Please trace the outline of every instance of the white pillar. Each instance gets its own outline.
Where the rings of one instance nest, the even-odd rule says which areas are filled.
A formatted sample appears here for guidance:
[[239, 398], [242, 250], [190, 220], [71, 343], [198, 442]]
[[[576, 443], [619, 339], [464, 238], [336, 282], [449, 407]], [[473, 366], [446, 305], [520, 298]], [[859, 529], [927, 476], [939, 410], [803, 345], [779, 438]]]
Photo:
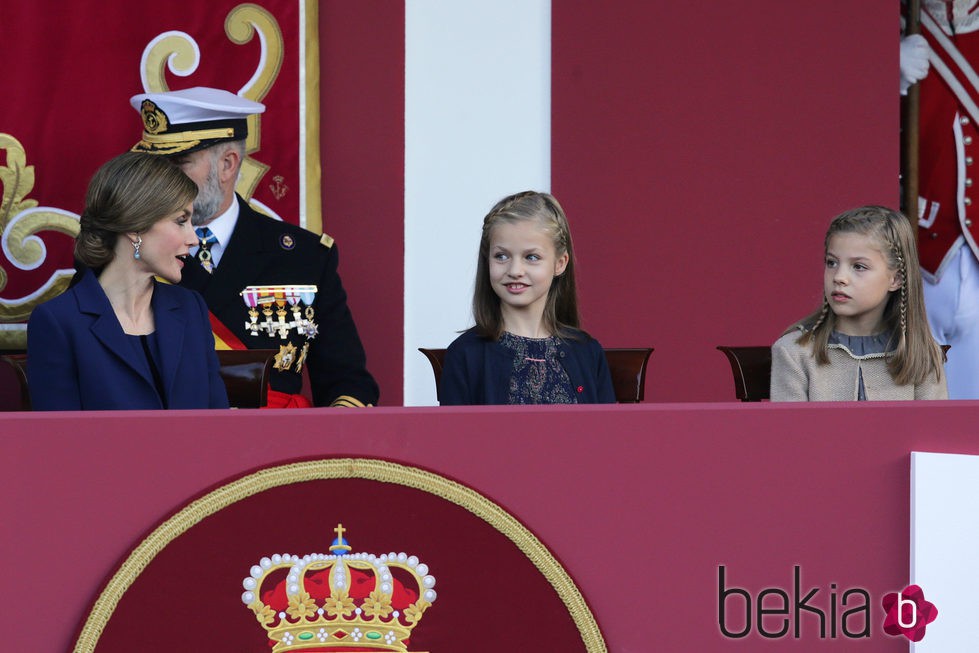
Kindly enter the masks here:
[[418, 351], [417, 347], [445, 347], [464, 329], [472, 326], [470, 304], [482, 218], [498, 198], [526, 189], [550, 191], [550, 0], [406, 0], [405, 71], [405, 228], [404, 405], [436, 405], [434, 379], [430, 365]]

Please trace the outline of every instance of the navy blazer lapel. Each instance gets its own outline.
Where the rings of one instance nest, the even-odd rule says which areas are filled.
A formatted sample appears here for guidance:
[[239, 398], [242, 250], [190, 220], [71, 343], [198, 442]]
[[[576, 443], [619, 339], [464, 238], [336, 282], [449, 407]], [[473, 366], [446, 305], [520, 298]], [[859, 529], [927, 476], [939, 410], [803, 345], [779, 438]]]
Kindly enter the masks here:
[[80, 312], [94, 316], [90, 329], [93, 335], [105, 348], [113, 356], [125, 365], [137, 372], [149, 383], [154, 384], [143, 356], [136, 356], [129, 340], [124, 332], [106, 295], [92, 271], [87, 269], [84, 277], [74, 288]]
[[186, 321], [180, 310], [181, 305], [175, 292], [161, 283], [155, 282], [154, 292], [152, 302], [154, 316], [156, 337], [160, 352], [160, 374], [167, 400], [173, 396], [174, 385], [177, 379], [177, 374], [183, 354], [183, 346], [186, 329]]

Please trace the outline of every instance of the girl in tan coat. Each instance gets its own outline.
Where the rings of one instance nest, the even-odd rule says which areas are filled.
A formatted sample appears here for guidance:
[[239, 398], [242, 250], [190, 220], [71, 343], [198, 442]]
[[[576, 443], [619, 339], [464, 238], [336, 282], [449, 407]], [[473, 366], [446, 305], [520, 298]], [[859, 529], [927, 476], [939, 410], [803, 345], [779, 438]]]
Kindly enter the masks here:
[[930, 334], [926, 317], [914, 232], [907, 218], [895, 211], [880, 206], [865, 206], [843, 213], [833, 220], [825, 238], [824, 297], [821, 308], [788, 329], [772, 348], [771, 400], [776, 401], [825, 401], [938, 399], [948, 398], [941, 350]]

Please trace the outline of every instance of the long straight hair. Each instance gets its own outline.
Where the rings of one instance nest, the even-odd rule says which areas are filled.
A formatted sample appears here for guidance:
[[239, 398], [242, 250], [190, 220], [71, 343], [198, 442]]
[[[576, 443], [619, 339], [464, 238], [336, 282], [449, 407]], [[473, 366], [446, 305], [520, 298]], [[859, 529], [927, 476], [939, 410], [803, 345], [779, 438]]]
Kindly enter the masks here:
[[575, 277], [575, 259], [569, 225], [562, 207], [551, 194], [533, 191], [525, 191], [504, 198], [497, 203], [484, 218], [479, 250], [473, 300], [473, 316], [478, 331], [482, 336], [495, 341], [502, 335], [504, 328], [500, 301], [489, 281], [489, 256], [491, 233], [494, 227], [504, 222], [513, 224], [522, 221], [536, 221], [544, 232], [552, 238], [557, 256], [568, 255], [568, 261], [563, 273], [553, 279], [543, 313], [543, 323], [551, 333], [560, 337], [575, 337], [571, 329], [579, 329], [580, 317], [578, 310]]
[[[888, 357], [888, 370], [897, 385], [924, 383], [930, 374], [934, 374], [936, 382], [940, 379], [943, 360], [941, 349], [931, 335], [927, 321], [914, 231], [908, 219], [899, 212], [880, 206], [863, 206], [842, 213], [831, 222], [824, 241], [824, 252], [828, 249], [829, 239], [836, 234], [853, 233], [869, 237], [876, 243], [887, 262], [888, 268], [897, 274], [902, 284], [898, 290], [890, 292], [882, 319], [883, 325], [892, 332], [890, 347], [893, 351]], [[829, 364], [828, 339], [836, 324], [836, 316], [830, 308], [824, 293], [822, 306], [789, 330], [802, 327], [803, 331], [797, 342], [802, 345], [811, 343], [813, 354], [818, 364]]]

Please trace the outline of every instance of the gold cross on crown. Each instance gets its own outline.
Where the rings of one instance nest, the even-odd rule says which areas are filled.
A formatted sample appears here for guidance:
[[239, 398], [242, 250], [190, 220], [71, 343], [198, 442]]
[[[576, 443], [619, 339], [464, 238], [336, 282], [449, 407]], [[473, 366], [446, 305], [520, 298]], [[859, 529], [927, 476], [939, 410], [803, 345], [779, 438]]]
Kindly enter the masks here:
[[342, 555], [351, 551], [352, 547], [347, 544], [343, 538], [343, 534], [347, 529], [343, 528], [342, 523], [338, 523], [338, 526], [333, 530], [337, 534], [337, 538], [334, 544], [330, 546], [330, 552]]

